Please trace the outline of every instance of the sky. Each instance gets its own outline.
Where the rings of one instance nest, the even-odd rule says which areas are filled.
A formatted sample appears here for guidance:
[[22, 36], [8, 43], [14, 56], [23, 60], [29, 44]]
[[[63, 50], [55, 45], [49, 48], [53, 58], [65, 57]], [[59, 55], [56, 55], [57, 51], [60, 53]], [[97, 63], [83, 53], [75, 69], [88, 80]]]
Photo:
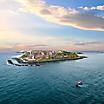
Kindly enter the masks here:
[[88, 50], [95, 51], [104, 51], [104, 0], [0, 0], [0, 50], [25, 50], [36, 49], [67, 50], [73, 50], [84, 51]]

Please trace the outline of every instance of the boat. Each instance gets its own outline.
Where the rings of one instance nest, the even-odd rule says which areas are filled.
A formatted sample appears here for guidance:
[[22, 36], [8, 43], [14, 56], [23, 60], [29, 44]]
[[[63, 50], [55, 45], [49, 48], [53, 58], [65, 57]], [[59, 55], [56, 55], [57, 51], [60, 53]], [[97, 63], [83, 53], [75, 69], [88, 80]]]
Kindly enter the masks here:
[[76, 87], [80, 88], [83, 84], [82, 81], [78, 81], [76, 84]]

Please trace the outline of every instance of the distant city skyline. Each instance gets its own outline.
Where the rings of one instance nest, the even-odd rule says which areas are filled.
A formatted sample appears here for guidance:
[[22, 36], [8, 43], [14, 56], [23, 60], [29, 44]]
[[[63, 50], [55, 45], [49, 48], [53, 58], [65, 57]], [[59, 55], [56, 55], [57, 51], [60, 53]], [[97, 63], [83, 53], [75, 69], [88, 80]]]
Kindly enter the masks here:
[[38, 49], [42, 49], [69, 50], [73, 50], [84, 51], [88, 50], [97, 51], [104, 51], [104, 1], [102, 0], [72, 0], [63, 0], [65, 1], [59, 0], [0, 0], [0, 50], [21, 50]]

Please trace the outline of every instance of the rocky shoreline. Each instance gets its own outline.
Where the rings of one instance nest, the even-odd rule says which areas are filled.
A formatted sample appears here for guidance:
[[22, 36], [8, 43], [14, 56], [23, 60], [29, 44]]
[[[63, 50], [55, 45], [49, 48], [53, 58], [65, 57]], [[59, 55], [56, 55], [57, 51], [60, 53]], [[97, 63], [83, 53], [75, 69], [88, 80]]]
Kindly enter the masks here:
[[[7, 60], [9, 64], [11, 64], [11, 65], [15, 65], [15, 66], [33, 66], [34, 64], [35, 66], [40, 66], [41, 63], [61, 62], [61, 61], [68, 61], [69, 60], [71, 61], [71, 60], [79, 60], [79, 59], [84, 59], [84, 58], [87, 58], [86, 56], [80, 56], [81, 57], [73, 58], [73, 59], [70, 59], [70, 58], [64, 58], [64, 59], [53, 59], [53, 60], [48, 60], [48, 61], [28, 61], [28, 62], [23, 62], [23, 60], [20, 59], [20, 58], [12, 58], [12, 59]], [[17, 61], [17, 63], [14, 63], [13, 60]], [[18, 63], [18, 64], [17, 64]]]

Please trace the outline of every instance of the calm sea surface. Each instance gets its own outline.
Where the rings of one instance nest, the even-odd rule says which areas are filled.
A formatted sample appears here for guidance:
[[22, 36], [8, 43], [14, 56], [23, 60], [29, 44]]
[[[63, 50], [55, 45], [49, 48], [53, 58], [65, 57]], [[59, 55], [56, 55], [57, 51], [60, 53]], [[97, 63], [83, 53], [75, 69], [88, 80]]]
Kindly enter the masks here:
[[[89, 57], [86, 59], [71, 61], [66, 61], [62, 62], [50, 63], [43, 64], [40, 66], [25, 66], [21, 67], [13, 66], [8, 66], [6, 63], [6, 59], [16, 54], [14, 53], [0, 53], [0, 104], [104, 104], [104, 54], [98, 53], [93, 53], [85, 54]], [[84, 84], [82, 88], [77, 88], [75, 87], [75, 83], [80, 80], [82, 80]]]

